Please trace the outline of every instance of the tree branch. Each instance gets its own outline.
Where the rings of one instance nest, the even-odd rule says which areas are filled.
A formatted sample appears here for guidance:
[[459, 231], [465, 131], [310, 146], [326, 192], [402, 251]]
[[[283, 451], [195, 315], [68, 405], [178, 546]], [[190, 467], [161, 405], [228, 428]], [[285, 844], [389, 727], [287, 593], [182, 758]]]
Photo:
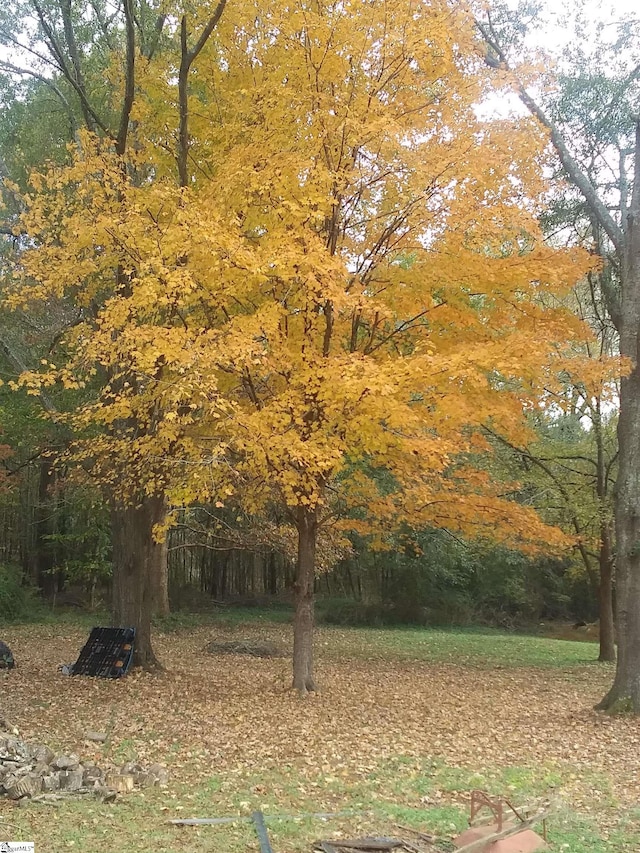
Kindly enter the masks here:
[[225, 8], [227, 0], [220, 0], [211, 18], [206, 25], [198, 41], [192, 50], [189, 55], [189, 64], [191, 64], [202, 50], [216, 26]]
[[[514, 75], [513, 84], [519, 98], [533, 116], [549, 131], [551, 140], [562, 165], [570, 180], [581, 193], [593, 214], [613, 244], [619, 254], [623, 253], [624, 241], [624, 234], [599, 197], [595, 188], [570, 152], [558, 127], [528, 92], [524, 86]], [[486, 62], [492, 67], [496, 67], [496, 61], [493, 57], [497, 57], [498, 66], [511, 71], [508, 59], [490, 22], [486, 24], [476, 19], [476, 26], [493, 53]]]
[[185, 13], [181, 18], [180, 29], [181, 59], [178, 78], [179, 126], [177, 162], [180, 187], [188, 187], [189, 179], [187, 166], [189, 153], [188, 108], [188, 78], [190, 69], [194, 61], [202, 50], [217, 24], [224, 10], [227, 0], [220, 0], [211, 18], [207, 23], [201, 35], [193, 49], [189, 50], [188, 44], [187, 17]]
[[60, 71], [79, 97], [81, 108], [86, 126], [91, 130], [95, 131], [95, 127], [99, 128], [108, 138], [113, 139], [113, 135], [94, 110], [88, 99], [86, 92], [81, 84], [76, 78], [74, 73], [69, 66], [53, 29], [47, 20], [37, 0], [32, 0], [34, 8], [52, 54]]
[[125, 87], [123, 103], [116, 140], [116, 153], [121, 156], [125, 153], [131, 112], [133, 105], [135, 93], [135, 26], [133, 16], [132, 0], [123, 0], [126, 36]]
[[72, 137], [75, 137], [77, 132], [77, 126], [72, 108], [65, 96], [53, 80], [31, 69], [16, 66], [9, 62], [0, 59], [0, 68], [19, 75], [28, 75], [40, 81], [53, 91], [63, 105], [68, 115]]
[[154, 29], [154, 35], [146, 55], [147, 60], [151, 60], [158, 46], [166, 19], [166, 15], [159, 15], [156, 20], [156, 23]]
[[69, 57], [73, 66], [76, 82], [83, 92], [86, 92], [82, 70], [79, 51], [71, 18], [71, 0], [60, 0], [60, 7], [62, 16], [64, 33]]

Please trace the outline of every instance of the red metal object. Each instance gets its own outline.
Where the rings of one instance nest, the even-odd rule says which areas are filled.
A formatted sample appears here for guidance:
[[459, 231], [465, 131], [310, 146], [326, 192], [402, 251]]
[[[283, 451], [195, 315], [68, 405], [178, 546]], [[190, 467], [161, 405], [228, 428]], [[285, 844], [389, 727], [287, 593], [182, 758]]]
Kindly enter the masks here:
[[[546, 825], [543, 818], [544, 838], [540, 837], [530, 828], [532, 820], [524, 814], [524, 809], [518, 809], [505, 797], [493, 797], [482, 791], [474, 790], [471, 794], [470, 828], [453, 840], [456, 847], [466, 850], [468, 845], [476, 853], [533, 853], [547, 848], [546, 839]], [[473, 824], [482, 809], [488, 809], [492, 817], [480, 826]], [[502, 832], [503, 837], [499, 837]]]
[[[547, 844], [538, 834], [528, 828], [507, 837], [497, 840], [490, 840], [497, 830], [496, 824], [489, 824], [481, 827], [473, 827], [467, 830], [454, 840], [455, 847], [464, 848], [468, 845], [473, 845], [473, 853], [534, 853], [548, 849]], [[487, 843], [482, 843], [485, 838]]]

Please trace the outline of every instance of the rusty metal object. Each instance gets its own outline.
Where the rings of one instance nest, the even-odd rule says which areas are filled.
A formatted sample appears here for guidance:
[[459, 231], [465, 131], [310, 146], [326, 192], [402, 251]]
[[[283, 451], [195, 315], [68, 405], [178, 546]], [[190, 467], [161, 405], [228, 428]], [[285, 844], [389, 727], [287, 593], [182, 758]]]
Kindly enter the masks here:
[[510, 801], [505, 797], [492, 797], [484, 791], [474, 789], [471, 793], [471, 810], [469, 823], [472, 824], [480, 810], [484, 808], [488, 808], [494, 817], [499, 832], [502, 831], [505, 818], [505, 811], [509, 810], [520, 822], [524, 822], [526, 818], [523, 813], [523, 809], [514, 807]]
[[[486, 807], [490, 810], [495, 819], [498, 831], [502, 831], [506, 811], [511, 812], [521, 823], [525, 823], [531, 816], [531, 808], [523, 806], [515, 807], [507, 797], [492, 797], [487, 793], [477, 789], [471, 792], [471, 810], [469, 824], [473, 824], [476, 816], [481, 809]], [[546, 817], [541, 818], [542, 830], [542, 836], [545, 842], [547, 842], [547, 824]]]
[[[495, 853], [513, 851], [533, 851], [547, 849], [546, 838], [546, 818], [551, 810], [548, 803], [545, 807], [536, 810], [529, 807], [515, 807], [506, 797], [493, 797], [482, 791], [474, 790], [471, 794], [470, 828], [453, 840], [460, 853]], [[534, 823], [543, 823], [544, 838], [538, 835], [531, 829]], [[477, 814], [484, 809], [488, 809], [491, 816], [486, 820], [477, 821]]]

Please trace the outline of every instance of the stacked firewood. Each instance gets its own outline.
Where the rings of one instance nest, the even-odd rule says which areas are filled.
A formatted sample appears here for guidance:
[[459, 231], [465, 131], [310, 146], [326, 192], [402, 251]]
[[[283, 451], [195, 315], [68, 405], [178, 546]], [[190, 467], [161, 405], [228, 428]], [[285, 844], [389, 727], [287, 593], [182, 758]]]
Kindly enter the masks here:
[[92, 795], [104, 801], [113, 800], [117, 793], [124, 793], [136, 787], [146, 787], [166, 784], [168, 780], [167, 769], [157, 763], [147, 767], [134, 763], [130, 763], [117, 767], [100, 767], [93, 762], [83, 761], [75, 754], [58, 754], [44, 744], [30, 744], [13, 735], [0, 736], [0, 794], [12, 800], [32, 799], [42, 801], [55, 800], [71, 795]]

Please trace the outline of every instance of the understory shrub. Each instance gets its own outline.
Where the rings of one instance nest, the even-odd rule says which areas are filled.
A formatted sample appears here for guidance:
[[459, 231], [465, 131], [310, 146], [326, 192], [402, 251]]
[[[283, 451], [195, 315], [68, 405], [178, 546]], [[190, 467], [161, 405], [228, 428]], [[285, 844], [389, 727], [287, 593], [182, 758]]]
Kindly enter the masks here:
[[35, 618], [41, 615], [43, 607], [34, 587], [24, 584], [22, 572], [19, 567], [3, 565], [0, 564], [0, 621], [11, 621], [18, 620], [23, 621]]
[[[483, 543], [465, 542], [442, 531], [426, 531], [412, 538], [399, 536], [388, 550], [375, 552], [369, 549], [365, 540], [355, 538], [353, 554], [336, 567], [319, 588], [327, 591], [327, 600], [319, 605], [319, 619], [336, 624], [377, 625], [400, 623], [446, 626], [480, 624], [508, 628], [530, 625], [541, 619], [570, 619], [574, 614], [573, 581], [568, 562], [543, 558], [533, 559], [516, 551]], [[341, 591], [335, 599], [331, 594], [331, 588]]]

